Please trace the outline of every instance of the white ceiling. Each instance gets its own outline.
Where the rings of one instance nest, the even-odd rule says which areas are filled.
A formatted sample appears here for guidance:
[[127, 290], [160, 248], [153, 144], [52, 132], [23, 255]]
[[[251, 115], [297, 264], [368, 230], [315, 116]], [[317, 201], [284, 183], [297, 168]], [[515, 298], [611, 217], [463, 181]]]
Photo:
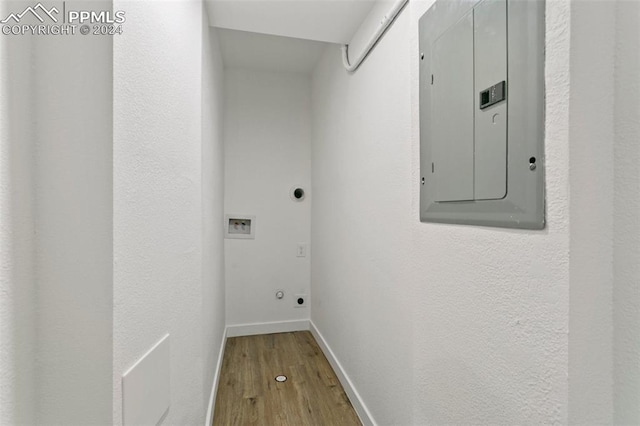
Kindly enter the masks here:
[[352, 37], [371, 10], [375, 2], [374, 0], [206, 0], [210, 24], [215, 27], [238, 30], [341, 44], [349, 43]]
[[[311, 73], [318, 61], [320, 56], [328, 44], [321, 42], [247, 32], [223, 29], [218, 30], [223, 61], [226, 68], [244, 68], [265, 70], [279, 72], [292, 72]], [[337, 50], [339, 46], [334, 46]]]

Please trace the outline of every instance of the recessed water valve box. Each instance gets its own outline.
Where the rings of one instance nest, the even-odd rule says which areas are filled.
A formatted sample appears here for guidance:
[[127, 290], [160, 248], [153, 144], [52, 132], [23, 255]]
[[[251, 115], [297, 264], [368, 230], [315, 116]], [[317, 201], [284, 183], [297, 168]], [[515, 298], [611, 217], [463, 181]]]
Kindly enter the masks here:
[[225, 215], [225, 238], [230, 239], [255, 239], [255, 216], [241, 215]]
[[544, 228], [544, 2], [539, 0], [438, 0], [419, 20], [420, 61], [420, 221], [537, 229]]

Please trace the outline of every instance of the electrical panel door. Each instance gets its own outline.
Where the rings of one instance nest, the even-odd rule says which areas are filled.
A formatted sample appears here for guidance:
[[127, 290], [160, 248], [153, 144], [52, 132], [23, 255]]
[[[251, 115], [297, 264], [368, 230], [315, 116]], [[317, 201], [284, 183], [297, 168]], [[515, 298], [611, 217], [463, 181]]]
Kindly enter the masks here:
[[544, 2], [534, 0], [464, 0], [458, 1], [438, 0], [420, 20], [420, 188], [421, 196], [420, 217], [423, 222], [440, 222], [537, 229], [544, 228]]

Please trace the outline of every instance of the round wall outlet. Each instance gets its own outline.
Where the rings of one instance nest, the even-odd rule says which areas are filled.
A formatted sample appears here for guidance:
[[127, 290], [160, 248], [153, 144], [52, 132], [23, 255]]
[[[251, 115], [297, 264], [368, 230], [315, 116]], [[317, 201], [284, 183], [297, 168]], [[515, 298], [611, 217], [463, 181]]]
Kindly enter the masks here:
[[293, 201], [300, 202], [304, 200], [306, 196], [306, 192], [304, 188], [301, 186], [296, 186], [298, 185], [294, 186], [290, 189], [290, 196]]
[[307, 295], [305, 294], [298, 294], [294, 296], [294, 307], [300, 308], [302, 307], [306, 307], [307, 305]]

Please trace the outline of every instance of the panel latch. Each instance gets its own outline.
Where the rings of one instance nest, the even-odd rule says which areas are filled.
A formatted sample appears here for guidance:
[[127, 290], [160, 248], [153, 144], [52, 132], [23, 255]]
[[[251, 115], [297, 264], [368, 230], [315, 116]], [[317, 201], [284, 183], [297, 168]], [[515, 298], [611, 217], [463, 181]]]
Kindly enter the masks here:
[[505, 91], [506, 84], [505, 80], [500, 82], [480, 92], [480, 109], [484, 109], [497, 103], [505, 100], [506, 96], [506, 89]]

